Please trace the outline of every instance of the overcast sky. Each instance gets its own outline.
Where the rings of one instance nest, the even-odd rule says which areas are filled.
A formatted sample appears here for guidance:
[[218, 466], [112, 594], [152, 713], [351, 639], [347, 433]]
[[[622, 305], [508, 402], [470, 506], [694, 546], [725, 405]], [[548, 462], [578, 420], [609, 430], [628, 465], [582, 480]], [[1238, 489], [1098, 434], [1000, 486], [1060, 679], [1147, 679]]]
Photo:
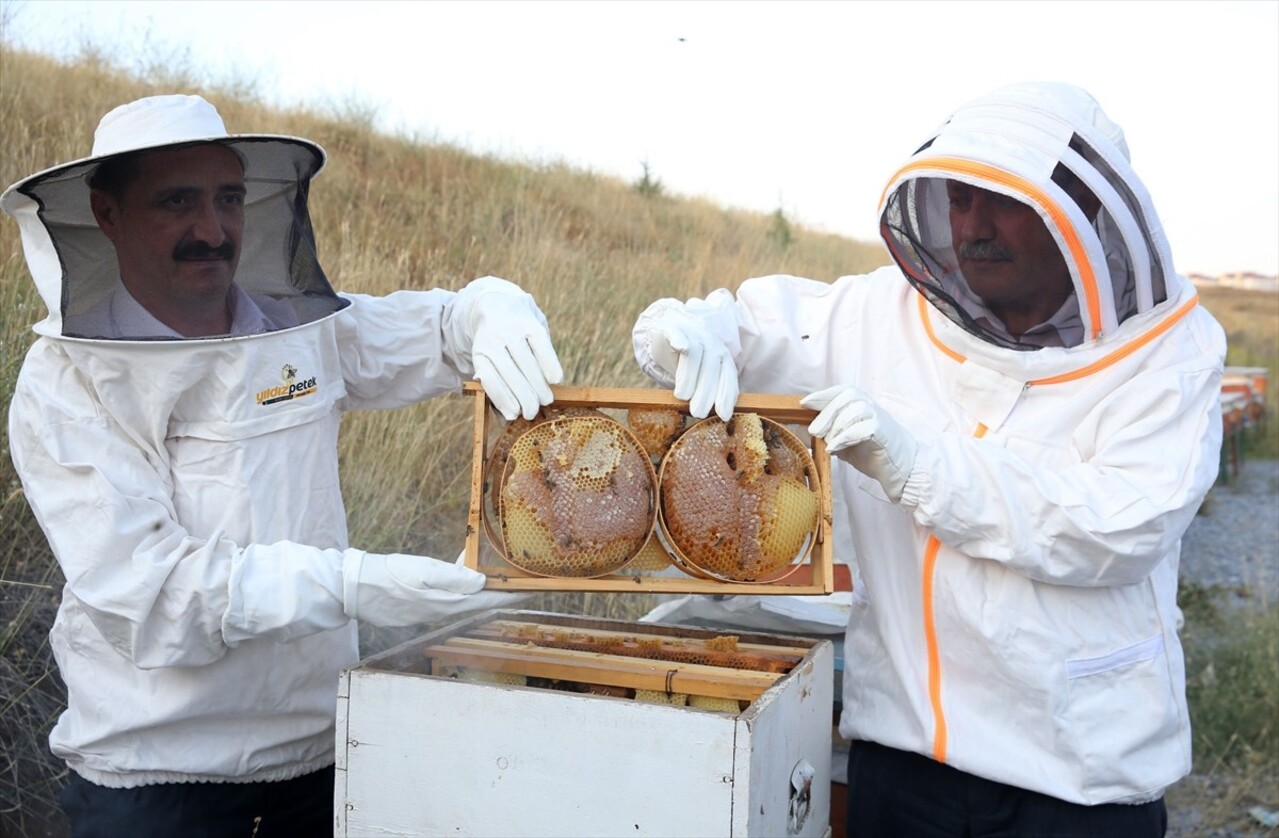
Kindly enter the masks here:
[[373, 108], [380, 127], [516, 159], [553, 160], [635, 181], [644, 162], [668, 190], [767, 213], [780, 208], [796, 222], [866, 240], [876, 240], [876, 202], [888, 176], [952, 109], [1005, 82], [1065, 80], [1088, 88], [1126, 132], [1134, 163], [1155, 200], [1181, 272], [1279, 271], [1279, 3], [1272, 0], [1037, 0], [1033, 2], [722, 0], [711, 2], [495, 0], [244, 2], [1, 0], [10, 42], [55, 55], [72, 55], [86, 42], [122, 56], [174, 57], [209, 80], [252, 80], [266, 102]]

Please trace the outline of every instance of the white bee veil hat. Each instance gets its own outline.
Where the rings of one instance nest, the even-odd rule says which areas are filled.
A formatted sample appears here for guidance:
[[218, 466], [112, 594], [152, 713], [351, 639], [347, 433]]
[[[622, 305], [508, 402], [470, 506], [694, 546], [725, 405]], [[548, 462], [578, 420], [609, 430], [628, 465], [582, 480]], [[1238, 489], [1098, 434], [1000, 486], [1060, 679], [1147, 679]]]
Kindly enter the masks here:
[[277, 134], [230, 134], [215, 106], [198, 95], [170, 94], [143, 98], [112, 109], [98, 123], [90, 156], [43, 170], [12, 184], [0, 197], [0, 207], [19, 222], [27, 264], [50, 313], [36, 328], [38, 333], [74, 337], [96, 337], [82, 316], [119, 282], [114, 247], [98, 228], [89, 203], [90, 179], [104, 161], [194, 144], [217, 143], [232, 149], [244, 164], [246, 190], [244, 235], [236, 281], [245, 291], [293, 306], [298, 324], [315, 320], [343, 307], [320, 268], [307, 207], [310, 182], [323, 168], [326, 158], [322, 147], [306, 139]]

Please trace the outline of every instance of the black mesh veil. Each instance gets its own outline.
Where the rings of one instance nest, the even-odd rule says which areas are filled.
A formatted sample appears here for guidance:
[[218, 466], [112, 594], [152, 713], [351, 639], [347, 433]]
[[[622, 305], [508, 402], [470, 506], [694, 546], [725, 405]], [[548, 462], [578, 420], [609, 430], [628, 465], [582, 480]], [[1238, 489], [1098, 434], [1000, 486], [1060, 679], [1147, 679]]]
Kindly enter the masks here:
[[[307, 144], [272, 138], [242, 138], [217, 141], [233, 150], [245, 165], [244, 225], [239, 260], [234, 281], [268, 316], [277, 329], [318, 320], [344, 307], [347, 303], [335, 294], [320, 264], [308, 209], [309, 183], [324, 161], [318, 152]], [[61, 169], [25, 184], [20, 191], [35, 201], [62, 271], [61, 309], [64, 336], [102, 338], [97, 309], [119, 284], [119, 273], [113, 245], [98, 228], [90, 204], [88, 182], [101, 160], [96, 160], [77, 166]]]
[[946, 180], [934, 177], [923, 177], [905, 181], [889, 194], [881, 218], [881, 236], [888, 245], [891, 254], [912, 284], [936, 309], [971, 333], [988, 342], [1013, 349], [1033, 349], [1038, 347], [1021, 344], [978, 320], [974, 313], [981, 309], [980, 303], [970, 291], [958, 267], [952, 243], [950, 222], [947, 210]]
[[[880, 220], [882, 237], [896, 262], [911, 282], [935, 308], [969, 332], [994, 345], [1026, 352], [1054, 344], [1032, 334], [1013, 337], [972, 291], [959, 266], [952, 238], [947, 183], [952, 177], [979, 188], [998, 192], [1035, 207], [1034, 201], [1011, 185], [1020, 179], [1015, 174], [1004, 181], [983, 179], [983, 172], [997, 171], [987, 164], [942, 163], [938, 166], [955, 165], [956, 173], [949, 178], [936, 168], [924, 164], [920, 175], [899, 180], [886, 196]], [[1113, 168], [1078, 135], [1065, 148], [1049, 185], [1041, 180], [1035, 188], [1046, 194], [1051, 190], [1085, 213], [1087, 222], [1071, 226], [1071, 233], [1090, 243], [1079, 252], [1098, 255], [1088, 257], [1101, 294], [1111, 293], [1117, 324], [1167, 298], [1167, 285], [1160, 259], [1153, 258], [1158, 246], [1139, 199]], [[1051, 224], [1048, 213], [1041, 207], [1036, 208], [1061, 242], [1063, 232]], [[1077, 310], [1080, 304], [1078, 289], [1067, 304]], [[931, 141], [915, 153], [926, 160]], [[1054, 332], [1059, 339], [1078, 332]], [[1064, 308], [1062, 316], [1068, 319], [1072, 315]]]

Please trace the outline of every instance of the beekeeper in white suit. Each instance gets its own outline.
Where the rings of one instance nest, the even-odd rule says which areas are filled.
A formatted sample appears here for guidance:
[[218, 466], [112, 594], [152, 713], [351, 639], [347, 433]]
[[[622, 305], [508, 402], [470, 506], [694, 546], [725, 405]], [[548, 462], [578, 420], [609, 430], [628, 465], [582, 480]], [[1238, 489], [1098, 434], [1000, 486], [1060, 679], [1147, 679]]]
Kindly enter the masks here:
[[810, 429], [836, 456], [834, 478], [845, 501], [856, 558], [852, 613], [846, 633], [841, 734], [853, 742], [849, 759], [848, 835], [1163, 835], [1163, 790], [1190, 770], [1191, 745], [1176, 595], [1180, 539], [1216, 476], [1222, 429], [1218, 399], [1225, 349], [1224, 333], [1177, 272], [1149, 195], [1132, 168], [1122, 133], [1087, 92], [1063, 84], [1024, 84], [999, 90], [957, 109], [889, 180], [880, 202], [881, 234], [897, 266], [827, 283], [787, 276], [760, 277], [688, 302], [660, 299], [642, 313], [633, 332], [638, 362], [700, 415], [730, 415], [739, 391], [806, 393], [804, 404], [818, 411]]
[[527, 292], [494, 276], [476, 280], [459, 291], [401, 291], [382, 298], [334, 292], [318, 263], [306, 202], [311, 181], [326, 161], [320, 146], [285, 136], [229, 135], [215, 108], [200, 97], [175, 95], [141, 99], [106, 114], [96, 132], [92, 156], [35, 174], [9, 187], [0, 204], [19, 224], [30, 271], [49, 310], [19, 374], [9, 416], [12, 454], [24, 492], [66, 576], [65, 594], [50, 638], [70, 703], [51, 733], [51, 747], [72, 769], [62, 799], [77, 835], [331, 834], [337, 673], [357, 661], [357, 619], [383, 626], [413, 625], [500, 604], [512, 595], [483, 591], [484, 576], [458, 565], [422, 556], [368, 553], [348, 546], [336, 447], [341, 414], [352, 409], [397, 407], [458, 390], [464, 377], [475, 375], [507, 418], [534, 416], [562, 375], [543, 315]]

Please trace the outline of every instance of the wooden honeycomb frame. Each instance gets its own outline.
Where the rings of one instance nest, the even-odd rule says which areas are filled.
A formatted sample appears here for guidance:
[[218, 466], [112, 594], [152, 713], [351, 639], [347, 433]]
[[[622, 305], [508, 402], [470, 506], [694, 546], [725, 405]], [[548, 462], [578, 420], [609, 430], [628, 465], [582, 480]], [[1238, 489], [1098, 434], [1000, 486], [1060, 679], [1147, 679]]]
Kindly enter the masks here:
[[638, 624], [532, 611], [505, 611], [471, 617], [370, 660], [366, 665], [371, 669], [446, 677], [448, 668], [461, 668], [492, 675], [513, 675], [559, 682], [601, 685], [627, 691], [644, 690], [656, 693], [679, 693], [752, 702], [806, 660], [817, 641], [749, 632], [722, 635], [703, 629], [655, 624]]
[[[821, 504], [816, 536], [806, 558], [785, 578], [763, 582], [741, 582], [723, 581], [632, 570], [590, 578], [542, 577], [525, 572], [506, 561], [487, 543], [483, 520], [485, 468], [490, 455], [491, 438], [500, 419], [478, 381], [464, 384], [464, 392], [475, 397], [472, 477], [464, 565], [488, 576], [487, 589], [535, 592], [570, 591], [690, 594], [775, 595], [825, 595], [835, 590], [831, 529], [832, 523], [829, 457], [822, 439], [812, 438], [810, 451], [816, 468]], [[576, 387], [554, 386], [555, 405], [624, 410], [649, 407], [671, 408], [687, 413], [687, 403], [676, 399], [667, 389]], [[785, 425], [808, 425], [817, 412], [800, 406], [798, 395], [740, 394], [736, 408], [740, 412], [753, 412]]]

